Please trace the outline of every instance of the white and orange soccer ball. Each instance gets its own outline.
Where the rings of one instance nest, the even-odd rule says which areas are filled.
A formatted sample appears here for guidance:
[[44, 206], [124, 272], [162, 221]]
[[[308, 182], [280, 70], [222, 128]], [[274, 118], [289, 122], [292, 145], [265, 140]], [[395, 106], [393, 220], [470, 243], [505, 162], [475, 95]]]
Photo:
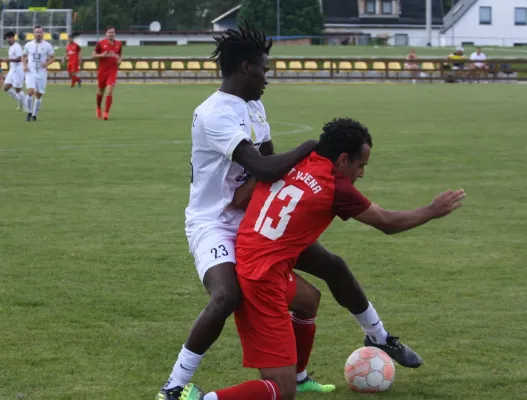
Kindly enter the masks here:
[[394, 381], [395, 377], [395, 366], [389, 355], [380, 349], [373, 347], [363, 347], [354, 351], [348, 358], [346, 362], [344, 371], [345, 379], [350, 389], [356, 392], [383, 392], [388, 390]]

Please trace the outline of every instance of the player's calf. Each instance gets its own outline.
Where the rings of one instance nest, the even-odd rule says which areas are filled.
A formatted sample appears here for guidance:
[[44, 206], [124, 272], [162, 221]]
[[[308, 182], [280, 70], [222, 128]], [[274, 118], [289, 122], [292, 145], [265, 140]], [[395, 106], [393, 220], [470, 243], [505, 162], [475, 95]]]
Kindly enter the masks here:
[[176, 393], [189, 383], [203, 358], [204, 354], [217, 339], [222, 331], [226, 320], [235, 310], [241, 299], [241, 292], [233, 263], [228, 262], [213, 266], [203, 276], [203, 283], [211, 297], [207, 305], [197, 318], [190, 332], [186, 342], [179, 354], [168, 381], [164, 386], [160, 393], [168, 396], [169, 391]]

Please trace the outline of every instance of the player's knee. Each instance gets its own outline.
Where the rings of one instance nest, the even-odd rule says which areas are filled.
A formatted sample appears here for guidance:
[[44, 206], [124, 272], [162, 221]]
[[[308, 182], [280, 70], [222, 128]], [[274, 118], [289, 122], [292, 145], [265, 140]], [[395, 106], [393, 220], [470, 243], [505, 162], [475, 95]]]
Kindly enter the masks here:
[[306, 301], [303, 305], [302, 315], [306, 318], [313, 318], [317, 315], [320, 303], [321, 297], [321, 293], [318, 289], [311, 285], [309, 292], [308, 291]]
[[209, 305], [212, 312], [219, 317], [226, 319], [228, 317], [232, 314], [238, 305], [241, 300], [241, 291], [237, 288], [232, 290], [228, 290], [224, 288], [222, 288], [211, 293], [211, 300], [209, 301]]
[[331, 254], [330, 263], [327, 269], [328, 273], [328, 278], [337, 280], [349, 278], [353, 276], [346, 262], [339, 256], [335, 254]]

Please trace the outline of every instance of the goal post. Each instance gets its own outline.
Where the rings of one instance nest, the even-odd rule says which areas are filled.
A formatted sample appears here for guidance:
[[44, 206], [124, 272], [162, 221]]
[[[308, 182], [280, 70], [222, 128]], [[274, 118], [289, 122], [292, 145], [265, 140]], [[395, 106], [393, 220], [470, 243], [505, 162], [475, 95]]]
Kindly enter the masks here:
[[56, 9], [34, 8], [28, 9], [5, 9], [1, 11], [0, 28], [1, 35], [0, 46], [4, 46], [5, 44], [3, 39], [6, 32], [13, 31], [17, 35], [17, 39], [23, 42], [28, 41], [33, 39], [33, 27], [37, 25], [43, 26], [44, 34], [44, 39], [55, 45], [62, 43], [67, 40], [68, 35], [71, 34], [73, 13], [71, 9]]

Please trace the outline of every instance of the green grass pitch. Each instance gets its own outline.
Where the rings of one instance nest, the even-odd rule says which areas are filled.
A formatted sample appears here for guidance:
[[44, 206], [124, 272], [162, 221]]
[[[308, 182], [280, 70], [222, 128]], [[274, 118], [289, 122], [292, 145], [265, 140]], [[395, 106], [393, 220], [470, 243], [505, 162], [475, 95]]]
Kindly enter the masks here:
[[[404, 57], [408, 54], [410, 47], [398, 46], [383, 46], [379, 47], [371, 46], [329, 46], [281, 45], [275, 44], [271, 51], [271, 56], [288, 57], [389, 57], [397, 58]], [[210, 44], [197, 45], [161, 46], [125, 46], [123, 50], [123, 57], [209, 57], [214, 47]], [[490, 57], [498, 58], [502, 57], [509, 58], [526, 58], [527, 50], [522, 48], [488, 47], [483, 50]], [[430, 48], [422, 47], [416, 48], [419, 57], [445, 57], [454, 50], [454, 46], [441, 48]], [[87, 47], [83, 49], [83, 58], [91, 57], [93, 47]], [[62, 57], [64, 53], [64, 45], [56, 49], [56, 55]], [[468, 56], [476, 49], [472, 46], [465, 46], [465, 52]], [[4, 56], [7, 52], [7, 47], [0, 48], [0, 56]]]
[[[0, 95], [0, 394], [1, 400], [133, 400], [153, 399], [169, 373], [192, 322], [208, 299], [198, 279], [184, 234], [184, 215], [189, 189], [190, 128], [193, 109], [217, 88], [213, 85], [121, 85], [117, 87], [110, 122], [95, 120], [95, 86], [87, 85], [80, 90], [61, 85], [49, 85], [37, 123], [26, 123], [7, 94]], [[469, 193], [463, 208], [452, 216], [399, 236], [387, 236], [357, 223], [335, 221], [321, 239], [324, 245], [345, 258], [363, 285], [389, 330], [420, 352], [425, 363], [418, 371], [397, 367], [394, 390], [374, 397], [397, 400], [440, 399], [525, 399], [526, 262], [527, 195], [525, 87], [518, 85], [271, 84], [264, 99], [277, 151], [286, 151], [305, 139], [316, 138], [323, 123], [335, 116], [354, 116], [369, 126], [375, 143], [366, 176], [357, 186], [372, 200], [388, 208], [399, 209], [423, 205], [444, 189], [462, 187]], [[321, 281], [312, 280], [323, 293], [316, 343], [309, 368], [320, 381], [337, 384], [337, 392], [328, 396], [299, 395], [298, 399], [371, 399], [346, 390], [342, 369], [347, 356], [362, 343], [363, 335], [357, 323], [337, 305]], [[209, 391], [256, 377], [255, 371], [242, 369], [240, 344], [231, 318], [222, 336], [207, 355], [194, 381]]]

